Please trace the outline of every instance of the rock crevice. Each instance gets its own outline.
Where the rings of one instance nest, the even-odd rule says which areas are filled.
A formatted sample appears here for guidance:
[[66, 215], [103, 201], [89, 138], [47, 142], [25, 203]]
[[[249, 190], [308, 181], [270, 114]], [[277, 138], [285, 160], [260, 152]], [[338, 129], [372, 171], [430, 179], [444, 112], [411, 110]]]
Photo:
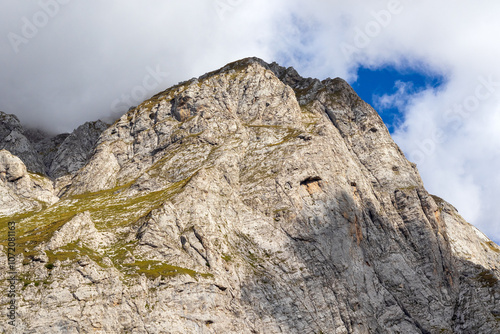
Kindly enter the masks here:
[[[288, 69], [250, 57], [172, 87], [131, 109], [111, 126], [89, 122], [70, 135], [50, 139], [57, 148], [48, 171], [58, 177], [54, 187], [48, 178], [30, 172], [19, 158], [0, 150], [0, 193], [4, 205], [21, 200], [33, 206], [27, 214], [19, 205], [3, 211], [2, 219], [19, 221], [23, 264], [19, 274], [24, 284], [23, 299], [18, 305], [20, 332], [88, 332], [97, 329], [104, 332], [165, 333], [498, 333], [500, 308], [500, 248], [459, 216], [456, 210], [442, 199], [428, 194], [414, 165], [404, 157], [375, 110], [361, 100], [347, 83], [339, 78], [322, 80], [301, 77], [292, 67]], [[0, 269], [7, 267], [7, 258], [0, 252]]]

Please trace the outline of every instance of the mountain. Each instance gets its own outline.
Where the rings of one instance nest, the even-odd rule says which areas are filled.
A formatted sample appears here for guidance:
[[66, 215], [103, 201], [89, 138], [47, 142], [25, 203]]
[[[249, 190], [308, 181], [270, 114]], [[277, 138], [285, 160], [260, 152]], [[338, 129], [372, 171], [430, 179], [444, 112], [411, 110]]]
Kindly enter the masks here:
[[[4, 149], [9, 151], [19, 157], [31, 171], [38, 173], [43, 173], [44, 169], [43, 162], [36, 152], [31, 141], [25, 137], [25, 131], [18, 118], [14, 115], [5, 113], [0, 110], [0, 149]], [[37, 131], [36, 138], [42, 133]]]
[[66, 133], [52, 136], [38, 129], [24, 128], [16, 116], [0, 111], [0, 149], [4, 149], [19, 157], [26, 166], [29, 171], [51, 177], [56, 178], [74, 173], [86, 164], [90, 157], [100, 135], [109, 125], [99, 120], [94, 122], [87, 122], [76, 129], [70, 134]]
[[69, 135], [63, 134], [49, 139], [51, 143], [47, 143], [47, 140], [39, 142], [36, 150], [45, 157], [45, 164], [48, 175], [55, 178], [74, 173], [86, 164], [90, 158], [101, 133], [110, 126], [100, 120], [93, 122], [87, 122], [77, 128]]
[[[1, 211], [2, 235], [7, 235], [7, 221], [16, 221], [18, 275], [20, 279], [18, 287], [16, 328], [0, 322], [0, 330], [23, 333], [426, 333], [500, 333], [500, 248], [474, 227], [463, 220], [453, 206], [426, 191], [415, 165], [408, 161], [393, 140], [378, 114], [341, 78], [321, 80], [301, 77], [293, 68], [285, 68], [250, 57], [172, 87], [148, 99], [101, 132], [93, 146], [88, 156], [78, 155], [76, 167], [63, 169], [70, 173], [52, 180], [28, 171], [15, 152], [0, 151], [0, 201], [4, 209], [13, 197], [30, 204]], [[4, 242], [0, 260], [2, 280], [2, 304], [6, 307], [8, 261]]]

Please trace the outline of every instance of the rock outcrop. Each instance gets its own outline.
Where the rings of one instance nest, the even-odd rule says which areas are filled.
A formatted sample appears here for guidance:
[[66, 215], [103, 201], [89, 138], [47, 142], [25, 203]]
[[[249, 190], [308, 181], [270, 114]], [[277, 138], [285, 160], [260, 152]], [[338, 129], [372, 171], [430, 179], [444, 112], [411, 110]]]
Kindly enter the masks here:
[[64, 133], [54, 136], [46, 136], [40, 139], [41, 138], [32, 139], [33, 145], [38, 154], [41, 156], [44, 164], [44, 172], [49, 175], [51, 166], [54, 161], [59, 149], [62, 144], [70, 134], [68, 133]]
[[0, 111], [0, 149], [4, 149], [19, 157], [24, 163], [30, 171], [37, 173], [44, 173], [43, 161], [36, 151], [29, 139], [25, 136], [25, 132], [18, 118], [14, 115], [5, 113]]
[[57, 140], [63, 138], [55, 136], [52, 140], [56, 149], [54, 156], [49, 158], [50, 164], [47, 170], [48, 175], [55, 178], [74, 173], [86, 164], [90, 158], [101, 133], [110, 126], [102, 121], [98, 121], [94, 122], [87, 122], [76, 129], [68, 136], [64, 136], [64, 139], [59, 144]]
[[[46, 333], [217, 333], [500, 333], [499, 247], [464, 220], [449, 203], [427, 194], [416, 168], [397, 147], [378, 114], [341, 79], [320, 80], [303, 78], [294, 71], [250, 57], [159, 93], [128, 112], [102, 133], [88, 162], [63, 169], [72, 173], [57, 190], [60, 201], [18, 220], [19, 245], [23, 252], [18, 255], [22, 294], [18, 299], [16, 332]], [[0, 270], [5, 279], [6, 256], [1, 253]], [[6, 323], [0, 323], [0, 331], [14, 331]]]
[[0, 150], [0, 219], [13, 218], [21, 214], [39, 211], [59, 200], [54, 194], [54, 190], [52, 182], [47, 178], [41, 175], [28, 172], [26, 167], [19, 157], [12, 155], [8, 150]]
[[5, 149], [20, 158], [27, 167], [29, 171], [49, 176], [54, 179], [64, 176], [73, 174], [86, 164], [90, 158], [100, 135], [109, 125], [99, 120], [94, 122], [87, 122], [76, 129], [71, 133], [65, 133], [54, 136], [48, 134], [38, 129], [26, 128], [23, 127], [16, 116], [0, 112], [0, 149]]

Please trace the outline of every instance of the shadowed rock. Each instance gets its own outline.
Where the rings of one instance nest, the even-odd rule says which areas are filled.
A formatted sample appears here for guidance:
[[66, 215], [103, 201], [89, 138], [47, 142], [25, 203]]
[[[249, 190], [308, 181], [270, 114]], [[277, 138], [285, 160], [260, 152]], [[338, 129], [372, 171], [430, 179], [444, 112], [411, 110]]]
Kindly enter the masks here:
[[[256, 58], [247, 58], [165, 90], [131, 110], [101, 133], [95, 147], [84, 165], [61, 168], [72, 173], [58, 179], [55, 191], [61, 196], [58, 202], [26, 217], [17, 218], [23, 238], [19, 240], [24, 264], [19, 271], [26, 283], [18, 309], [19, 332], [51, 332], [165, 333], [499, 333], [500, 297], [499, 276], [500, 248], [462, 218], [450, 204], [427, 193], [415, 165], [408, 161], [393, 140], [377, 112], [359, 98], [345, 80], [302, 78], [294, 69], [266, 63]], [[0, 270], [8, 265], [4, 253], [0, 252]]]

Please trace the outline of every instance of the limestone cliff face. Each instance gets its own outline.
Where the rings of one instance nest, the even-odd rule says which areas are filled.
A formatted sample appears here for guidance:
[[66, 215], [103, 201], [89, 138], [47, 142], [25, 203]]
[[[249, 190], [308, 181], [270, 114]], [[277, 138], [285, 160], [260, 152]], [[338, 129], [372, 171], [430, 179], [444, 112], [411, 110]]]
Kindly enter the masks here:
[[[53, 148], [53, 156], [49, 156], [50, 152], [45, 154], [47, 163], [47, 174], [52, 177], [56, 178], [76, 172], [87, 163], [91, 156], [101, 133], [110, 126], [100, 120], [95, 122], [87, 122], [80, 126], [67, 136], [57, 136], [50, 139], [54, 144], [48, 146]], [[58, 139], [64, 139], [58, 144]]]
[[41, 175], [29, 172], [23, 162], [18, 157], [13, 155], [8, 150], [0, 150], [0, 219], [4, 218], [15, 219], [28, 212], [39, 211], [57, 202], [59, 198], [55, 196], [52, 182]]
[[4, 113], [0, 111], [0, 149], [4, 149], [20, 158], [26, 166], [29, 171], [49, 176], [54, 179], [71, 174], [77, 171], [87, 163], [91, 156], [100, 135], [109, 125], [99, 120], [94, 122], [87, 122], [76, 129], [71, 133], [66, 133], [52, 136], [38, 129], [24, 128], [21, 124], [16, 116]]
[[5, 113], [0, 110], [0, 149], [4, 149], [19, 157], [30, 170], [36, 173], [44, 173], [44, 169], [43, 162], [34, 149], [33, 144], [26, 136], [25, 132], [18, 118], [14, 115]]
[[[466, 223], [449, 203], [426, 193], [415, 165], [406, 160], [376, 112], [341, 79], [314, 80], [302, 78], [293, 70], [252, 58], [232, 63], [219, 70], [163, 91], [131, 110], [101, 134], [89, 162], [57, 183], [54, 191], [61, 198], [54, 204], [35, 209], [19, 219], [20, 264], [22, 296], [19, 301], [17, 332], [77, 333], [88, 332], [113, 333], [500, 333], [500, 289], [498, 284], [500, 249], [473, 226]], [[1, 218], [3, 222], [13, 219], [11, 212]], [[6, 324], [0, 324], [0, 330], [11, 330]], [[2, 252], [0, 266], [7, 266]]]

